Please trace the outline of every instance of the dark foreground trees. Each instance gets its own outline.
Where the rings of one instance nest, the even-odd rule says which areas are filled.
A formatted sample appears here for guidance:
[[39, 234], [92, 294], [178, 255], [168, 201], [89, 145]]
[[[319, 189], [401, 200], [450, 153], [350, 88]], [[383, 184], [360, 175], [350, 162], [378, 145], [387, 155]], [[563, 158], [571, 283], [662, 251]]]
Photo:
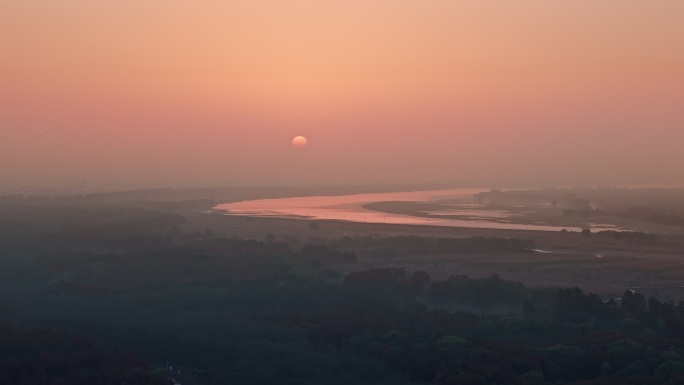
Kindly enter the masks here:
[[25, 385], [45, 384], [74, 385], [80, 384], [97, 385], [171, 385], [172, 382], [168, 374], [163, 371], [153, 369], [148, 365], [129, 355], [123, 354], [100, 347], [90, 339], [71, 333], [48, 331], [30, 331], [16, 327], [3, 321], [0, 325], [0, 384]]
[[[493, 275], [486, 277], [455, 276], [437, 281], [424, 272], [395, 267], [364, 269], [357, 260], [378, 250], [455, 255], [465, 253], [501, 253], [515, 257], [535, 246], [531, 240], [490, 238], [346, 237], [338, 242], [285, 242], [281, 235], [265, 242], [218, 236], [208, 231], [182, 233], [175, 218], [142, 211], [108, 211], [107, 218], [88, 218], [83, 212], [70, 210], [71, 226], [63, 226], [47, 217], [37, 221], [26, 216], [43, 214], [23, 209], [11, 224], [0, 229], [0, 318], [20, 321], [22, 329], [4, 324], [0, 338], [0, 384], [157, 384], [167, 380], [149, 366], [170, 364], [182, 370], [178, 381], [185, 384], [544, 384], [676, 384], [684, 382], [684, 305], [649, 299], [637, 292], [628, 292], [620, 299], [610, 301], [577, 289], [533, 288]], [[63, 330], [89, 336], [91, 341]]]

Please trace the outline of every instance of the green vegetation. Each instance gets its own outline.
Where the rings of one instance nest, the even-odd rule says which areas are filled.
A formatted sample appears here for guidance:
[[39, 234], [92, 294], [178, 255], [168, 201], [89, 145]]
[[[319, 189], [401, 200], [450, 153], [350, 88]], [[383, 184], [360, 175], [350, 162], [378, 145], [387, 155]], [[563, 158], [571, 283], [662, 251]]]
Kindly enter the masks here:
[[15, 327], [7, 323], [1, 323], [0, 331], [0, 383], [17, 385], [56, 384], [118, 385], [122, 384], [137, 385], [171, 385], [168, 374], [160, 370], [154, 370], [148, 365], [130, 356], [98, 347], [91, 339], [69, 333], [49, 331], [30, 331]]
[[[94, 205], [90, 207], [35, 203], [22, 206], [0, 204], [0, 317], [10, 322], [0, 329], [0, 383], [118, 384], [167, 383], [170, 375], [184, 384], [675, 384], [684, 381], [684, 305], [661, 301], [628, 290], [620, 299], [603, 299], [576, 288], [533, 288], [493, 275], [483, 278], [456, 275], [444, 280], [433, 280], [427, 273], [402, 267], [365, 267], [357, 254], [430, 252], [509, 254], [529, 253], [536, 246], [531, 240], [480, 237], [455, 238], [348, 236], [333, 240], [279, 241], [272, 236], [263, 241], [218, 236], [211, 231], [184, 232], [182, 216], [140, 207]], [[170, 372], [153, 369], [167, 367], [167, 363], [177, 368]]]

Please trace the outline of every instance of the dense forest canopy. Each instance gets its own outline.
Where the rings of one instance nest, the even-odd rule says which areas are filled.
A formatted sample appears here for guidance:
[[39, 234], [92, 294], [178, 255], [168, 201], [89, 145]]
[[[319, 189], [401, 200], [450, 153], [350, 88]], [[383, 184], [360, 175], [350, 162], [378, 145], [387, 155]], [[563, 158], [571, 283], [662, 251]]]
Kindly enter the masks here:
[[[533, 287], [492, 274], [480, 278], [459, 274], [436, 280], [428, 272], [393, 264], [377, 266], [378, 262], [410, 254], [523, 256], [534, 252], [534, 240], [513, 238], [346, 235], [334, 238], [288, 239], [271, 235], [259, 240], [220, 235], [212, 231], [184, 231], [184, 216], [137, 206], [97, 205], [90, 207], [27, 205], [23, 207], [1, 207], [0, 296], [2, 381], [9, 383], [111, 384], [166, 383], [172, 379], [185, 384], [399, 384], [403, 383], [468, 384], [674, 384], [684, 381], [684, 304], [652, 298], [627, 290], [621, 298], [602, 298], [575, 288]], [[643, 235], [598, 234], [623, 243]], [[309, 229], [313, 236], [322, 230]]]

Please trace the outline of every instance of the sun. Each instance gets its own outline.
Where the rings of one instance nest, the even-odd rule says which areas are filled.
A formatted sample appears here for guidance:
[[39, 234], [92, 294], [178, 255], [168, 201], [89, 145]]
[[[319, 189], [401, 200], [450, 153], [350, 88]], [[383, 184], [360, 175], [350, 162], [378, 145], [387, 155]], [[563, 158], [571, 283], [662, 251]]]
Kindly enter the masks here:
[[296, 148], [303, 148], [307, 147], [308, 143], [308, 139], [303, 136], [297, 136], [292, 139], [292, 146]]

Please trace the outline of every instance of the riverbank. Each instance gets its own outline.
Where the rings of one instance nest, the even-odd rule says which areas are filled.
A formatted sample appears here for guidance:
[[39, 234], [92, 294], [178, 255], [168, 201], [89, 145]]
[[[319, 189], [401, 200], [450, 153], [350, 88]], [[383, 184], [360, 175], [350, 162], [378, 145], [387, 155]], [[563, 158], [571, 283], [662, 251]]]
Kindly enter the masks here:
[[[540, 231], [580, 231], [587, 229], [596, 232], [611, 230], [616, 231], [632, 231], [668, 235], [684, 235], [682, 227], [675, 224], [684, 221], [676, 209], [684, 200], [676, 200], [677, 191], [664, 190], [580, 189], [575, 189], [503, 190], [461, 189], [342, 195], [285, 197], [274, 199], [252, 199], [215, 205], [214, 210], [224, 214], [257, 217], [305, 218], [317, 220], [339, 220], [366, 223], [373, 223]], [[659, 205], [666, 204], [671, 213]]]
[[532, 215], [526, 211], [525, 215], [516, 212], [517, 208], [509, 207], [490, 209], [475, 202], [474, 196], [485, 191], [481, 189], [454, 189], [442, 190], [329, 196], [317, 196], [251, 200], [217, 205], [214, 210], [225, 214], [255, 217], [307, 218], [317, 220], [337, 220], [370, 223], [476, 228], [525, 230], [532, 231], [559, 231], [563, 229], [574, 231], [580, 231], [585, 228], [592, 228], [596, 231], [620, 229], [609, 224], [600, 225], [583, 221], [560, 221], [554, 217], [540, 217]]
[[[249, 217], [214, 214], [187, 214], [184, 230], [203, 231], [210, 229], [218, 236], [287, 242], [295, 249], [309, 242], [325, 243], [338, 241], [343, 237], [388, 237], [403, 236], [468, 238], [473, 237], [514, 238], [535, 240], [536, 248], [545, 252], [532, 252], [525, 254], [449, 254], [441, 255], [414, 253], [397, 250], [389, 258], [378, 258], [359, 251], [360, 261], [358, 266], [349, 269], [362, 269], [369, 266], [406, 266], [411, 270], [424, 270], [434, 277], [445, 279], [452, 275], [466, 274], [475, 277], [484, 277], [495, 273], [507, 279], [516, 280], [531, 286], [549, 286], [568, 287], [577, 286], [604, 296], [620, 296], [628, 287], [663, 286], [684, 279], [684, 236], [660, 236], [655, 243], [637, 244], [608, 237], [592, 236], [588, 237], [576, 232], [560, 232], [492, 229], [368, 223], [328, 220], [315, 221], [319, 226], [313, 230], [310, 225], [314, 221], [305, 219], [261, 217]], [[684, 290], [677, 289], [672, 293], [662, 294], [663, 298], [684, 296]]]

